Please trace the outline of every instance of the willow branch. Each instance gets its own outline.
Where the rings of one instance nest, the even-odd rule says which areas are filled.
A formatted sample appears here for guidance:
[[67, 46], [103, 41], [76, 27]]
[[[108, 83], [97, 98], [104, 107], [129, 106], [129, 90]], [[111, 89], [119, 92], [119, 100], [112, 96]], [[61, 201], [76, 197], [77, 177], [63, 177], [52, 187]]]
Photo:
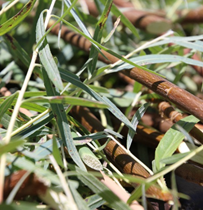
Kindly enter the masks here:
[[[135, 67], [129, 70], [122, 70], [121, 73], [126, 76], [130, 77], [131, 79], [135, 80], [157, 93], [178, 106], [181, 109], [197, 117], [203, 122], [203, 101], [190, 93], [180, 88], [174, 84], [163, 78], [159, 76], [143, 70], [139, 68]], [[91, 44], [86, 38], [77, 34], [63, 26], [61, 32], [61, 37], [66, 41], [74, 45], [87, 52], [89, 51]], [[115, 57], [106, 51], [102, 50], [102, 52], [109, 60], [104, 59], [99, 53], [99, 59], [106, 63], [114, 63], [120, 59]], [[52, 33], [57, 35], [59, 30], [59, 24], [51, 30]], [[48, 24], [50, 28], [53, 23], [53, 21]]]
[[187, 24], [196, 23], [194, 24], [202, 23], [203, 21], [203, 6], [200, 7], [196, 9], [192, 9], [188, 11], [182, 10], [177, 12], [177, 13], [179, 17], [179, 22], [182, 24]]
[[[165, 117], [170, 118], [173, 123], [175, 123], [182, 119], [183, 118], [182, 114], [177, 111], [175, 111], [175, 109], [167, 102], [161, 102], [159, 105], [159, 110], [161, 114], [162, 115], [167, 116]], [[203, 143], [203, 134], [199, 129], [197, 126], [198, 125], [195, 125], [190, 132], [191, 135], [201, 143]]]
[[[171, 28], [171, 21], [165, 18], [160, 15], [157, 15], [160, 13], [154, 13], [146, 11], [143, 11], [135, 9], [133, 5], [129, 2], [118, 1], [114, 1], [114, 4], [120, 8], [126, 7], [124, 8], [126, 9], [122, 11], [123, 15], [136, 27], [140, 29], [145, 30], [150, 33], [159, 34], [163, 33], [167, 31]], [[85, 0], [86, 3], [89, 11], [91, 15], [95, 16], [95, 17], [99, 15], [96, 5], [95, 6], [94, 2], [87, 0]]]
[[[138, 163], [130, 156], [118, 145], [112, 140], [110, 140], [107, 144], [104, 149], [105, 153], [110, 161], [118, 167], [118, 169], [124, 173], [129, 174], [140, 177], [141, 178], [146, 178], [150, 176], [150, 174]], [[77, 106], [77, 107], [72, 108], [71, 113], [75, 119], [76, 119], [90, 132], [95, 132], [102, 131], [105, 129], [104, 128], [99, 120], [86, 108]], [[166, 201], [171, 199], [171, 193], [162, 191], [159, 187], [153, 185], [148, 189], [146, 194], [151, 197], [152, 195], [152, 197]], [[102, 139], [98, 141], [102, 144], [102, 145], [106, 143], [107, 139]], [[138, 185], [133, 185], [136, 186]]]

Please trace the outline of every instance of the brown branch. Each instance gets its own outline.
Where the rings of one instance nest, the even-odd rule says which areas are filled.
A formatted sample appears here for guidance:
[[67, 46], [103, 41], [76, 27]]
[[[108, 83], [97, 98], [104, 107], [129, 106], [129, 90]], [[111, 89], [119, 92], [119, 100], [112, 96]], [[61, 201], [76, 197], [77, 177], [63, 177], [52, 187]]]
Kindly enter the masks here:
[[[203, 21], [203, 6], [198, 7], [200, 8], [192, 9], [188, 10], [184, 9], [177, 11], [176, 13], [178, 16], [179, 17], [178, 22], [183, 23], [181, 24], [198, 23], [202, 23]], [[118, 6], [119, 7], [135, 8], [134, 7], [134, 5], [130, 2], [128, 0], [128, 2], [121, 0], [114, 0], [114, 4]], [[165, 17], [165, 13], [163, 12], [157, 11], [157, 13], [152, 14], [155, 15]], [[148, 14], [150, 14], [149, 11]]]
[[[45, 194], [47, 189], [47, 186], [33, 173], [28, 176], [20, 187], [15, 197], [15, 199], [21, 199], [29, 195], [30, 196], [36, 196], [40, 194]], [[4, 199], [6, 199], [12, 190], [22, 177], [27, 171], [23, 170], [21, 170], [14, 173], [7, 177], [6, 176], [4, 187]]]
[[158, 114], [154, 113], [145, 113], [143, 117], [142, 116], [142, 121], [144, 124], [144, 125], [152, 127], [163, 133], [167, 132], [168, 128], [169, 130], [170, 128], [173, 124], [173, 123], [170, 119], [166, 119], [160, 118], [162, 117]]
[[200, 185], [203, 186], [203, 169], [200, 167], [194, 165], [192, 164], [186, 163], [177, 168], [175, 172], [176, 172], [177, 175], [189, 181]]
[[[162, 115], [167, 116], [165, 117], [170, 118], [173, 123], [175, 123], [182, 119], [183, 118], [182, 114], [177, 111], [175, 111], [175, 109], [167, 102], [161, 102], [159, 105], [159, 110], [161, 114]], [[197, 126], [198, 125], [195, 125], [190, 132], [191, 135], [201, 143], [203, 143], [203, 134], [199, 129]]]
[[[130, 2], [118, 1], [114, 1], [115, 4], [119, 7], [125, 7], [125, 10], [122, 12], [125, 17], [136, 27], [140, 29], [145, 30], [150, 33], [156, 34], [160, 34], [165, 32], [171, 28], [171, 21], [159, 15], [157, 14], [159, 13], [154, 13], [146, 11], [136, 10]], [[87, 0], [85, 0], [86, 3], [89, 10], [90, 14], [94, 16], [98, 16], [99, 14], [95, 5], [94, 2]]]
[[196, 23], [194, 24], [202, 23], [203, 21], [203, 6], [198, 7], [200, 8], [190, 10], [188, 11], [182, 10], [177, 12], [177, 13], [179, 17], [180, 23], [183, 24]]
[[[121, 171], [125, 173], [129, 173], [135, 175], [135, 176], [140, 175], [147, 178], [149, 175], [144, 169], [132, 159], [117, 145], [112, 141], [110, 141], [107, 146], [104, 150], [109, 158]], [[99, 120], [86, 108], [82, 107], [74, 107], [71, 112], [75, 118], [81, 122], [83, 126], [87, 128], [91, 132], [103, 131], [104, 127], [101, 124]], [[176, 169], [176, 174], [191, 182], [196, 183], [202, 186], [202, 178], [203, 172], [202, 168], [200, 168], [192, 164], [184, 164]], [[152, 129], [147, 129], [142, 126], [138, 125], [137, 129], [137, 133], [134, 139], [139, 141], [138, 135], [143, 139], [148, 139], [151, 134], [156, 137], [156, 143], [164, 136], [159, 133], [151, 130]], [[156, 195], [156, 198], [159, 198], [163, 200], [167, 200], [171, 198], [169, 194], [163, 194], [159, 188], [152, 186], [147, 192], [148, 196], [152, 195]], [[104, 139], [99, 142], [103, 144], [106, 140]], [[155, 140], [154, 138], [151, 138], [151, 142]]]
[[[185, 111], [186, 111], [200, 119], [203, 123], [203, 101], [195, 96], [184, 90], [180, 88], [174, 84], [159, 76], [143, 70], [139, 68], [135, 67], [129, 70], [125, 70], [121, 71], [121, 73], [135, 80], [157, 93], [175, 104], [180, 108]], [[81, 36], [71, 31], [64, 26], [63, 25], [61, 32], [61, 36], [65, 41], [69, 42], [74, 45], [87, 52], [89, 51], [91, 44], [88, 40]], [[108, 58], [108, 61], [99, 54], [99, 59], [107, 63], [113, 63], [120, 60], [102, 49], [102, 53]], [[59, 30], [59, 24], [51, 30], [52, 33], [57, 35]], [[51, 21], [48, 27], [50, 27], [55, 22]]]
[[[110, 161], [116, 165], [120, 171], [127, 174], [131, 174], [140, 178], [146, 178], [150, 176], [150, 174], [138, 163], [131, 157], [118, 145], [114, 142], [115, 141], [110, 140], [104, 149], [105, 153]], [[71, 112], [74, 118], [78, 120], [88, 131], [93, 132], [103, 131], [104, 127], [102, 126], [100, 121], [86, 108], [77, 106], [72, 109]], [[146, 194], [151, 197], [152, 197], [166, 201], [171, 199], [172, 198], [170, 193], [168, 192], [164, 192], [159, 188], [157, 186], [153, 185], [148, 189]], [[102, 145], [106, 143], [106, 139], [103, 139], [99, 141]]]

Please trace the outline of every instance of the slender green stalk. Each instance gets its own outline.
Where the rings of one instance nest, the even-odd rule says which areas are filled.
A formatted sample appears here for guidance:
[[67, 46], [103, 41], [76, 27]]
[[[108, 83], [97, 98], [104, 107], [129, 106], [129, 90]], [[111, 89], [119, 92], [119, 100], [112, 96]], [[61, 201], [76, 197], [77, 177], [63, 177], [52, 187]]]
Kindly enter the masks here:
[[147, 180], [147, 183], [153, 182], [155, 180], [174, 170], [181, 165], [190, 159], [197, 154], [203, 150], [203, 145], [202, 145], [196, 149], [189, 154], [185, 157], [178, 161], [174, 164], [170, 166], [165, 168], [165, 169], [151, 177], [150, 176]]
[[[52, 110], [50, 109], [48, 109], [36, 117], [32, 119], [25, 124], [20, 127], [12, 132], [10, 135], [10, 137], [12, 137], [20, 132], [26, 128], [31, 125], [38, 120], [47, 114]], [[5, 138], [5, 136], [3, 139], [4, 142]]]
[[[11, 136], [18, 113], [23, 99], [24, 94], [27, 88], [28, 83], [32, 74], [34, 68], [38, 53], [38, 48], [36, 48], [33, 53], [30, 65], [26, 76], [22, 87], [20, 92], [15, 106], [11, 118], [6, 135], [4, 139], [4, 144], [8, 144], [10, 142]], [[4, 181], [4, 177], [6, 161], [6, 154], [3, 154], [0, 160], [0, 203], [2, 203], [3, 199], [3, 193]], [[45, 22], [46, 23], [45, 28], [47, 28], [48, 22], [51, 16], [51, 15], [50, 11], [49, 14], [47, 14]], [[53, 0], [51, 5], [50, 7], [52, 12], [53, 6], [55, 4], [56, 0]]]
[[[10, 122], [8, 128], [6, 135], [4, 139], [4, 144], [8, 144], [10, 142], [11, 136], [12, 131], [19, 111], [24, 94], [33, 71], [38, 52], [36, 49], [33, 54], [33, 56], [24, 82], [15, 106], [14, 109]], [[3, 154], [0, 160], [0, 204], [3, 200], [3, 195], [4, 177], [6, 161], [6, 154]]]
[[21, 0], [15, 0], [12, 2], [7, 6], [3, 8], [2, 9], [0, 12], [0, 16], [11, 8], [17, 3]]
[[[150, 45], [155, 43], [165, 38], [166, 37], [171, 35], [175, 33], [171, 30], [169, 30], [169, 31], [162, 35], [152, 40], [147, 42], [141, 46], [130, 53], [127, 55], [123, 57], [127, 59], [129, 58], [136, 53], [140, 51], [149, 47]], [[122, 60], [118, 60], [118, 61], [112, 64], [111, 64], [109, 69], [110, 69], [123, 62]]]
[[66, 195], [68, 199], [71, 203], [72, 205], [72, 209], [78, 210], [77, 205], [76, 205], [71, 193], [71, 192], [68, 185], [64, 175], [63, 174], [60, 169], [60, 168], [57, 163], [54, 157], [52, 156], [54, 155], [50, 155], [49, 158], [55, 169], [58, 175], [61, 182], [61, 184]]

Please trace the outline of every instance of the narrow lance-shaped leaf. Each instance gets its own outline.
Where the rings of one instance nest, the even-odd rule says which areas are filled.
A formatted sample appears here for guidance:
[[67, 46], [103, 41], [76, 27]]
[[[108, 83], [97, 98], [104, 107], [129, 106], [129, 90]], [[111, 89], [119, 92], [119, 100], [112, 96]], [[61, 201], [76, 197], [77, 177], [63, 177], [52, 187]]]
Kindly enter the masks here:
[[61, 156], [58, 146], [59, 142], [58, 144], [57, 140], [55, 136], [53, 136], [53, 142], [52, 140], [53, 144], [52, 147], [53, 145], [53, 155], [58, 164], [63, 168], [64, 167]]
[[98, 195], [99, 194], [95, 194], [93, 195], [92, 195], [88, 197], [85, 198], [86, 201], [88, 206], [90, 209], [90, 210], [94, 210], [98, 208], [107, 202]]
[[[192, 49], [199, 50], [197, 51], [203, 52], [203, 51], [202, 47], [203, 43], [202, 41], [198, 41], [196, 40], [201, 40], [203, 37], [202, 35], [198, 36], [184, 37], [168, 37], [163, 40], [150, 45], [147, 47], [152, 47], [166, 44], [171, 43], [177, 44], [177, 45]], [[191, 41], [196, 41], [194, 42]]]
[[46, 103], [46, 102], [54, 104], [60, 104], [60, 103], [64, 104], [77, 105], [91, 107], [103, 108], [107, 108], [108, 106], [103, 103], [91, 100], [89, 100], [81, 98], [66, 96], [54, 96], [46, 97], [40, 96], [42, 97], [33, 97], [24, 101], [23, 103], [30, 102], [36, 102]]
[[[62, 80], [60, 76], [58, 68], [51, 53], [49, 46], [47, 42], [46, 37], [41, 44], [40, 42], [39, 49], [39, 53], [40, 59], [50, 79], [56, 87], [60, 90], [64, 89], [63, 88], [63, 85]], [[44, 36], [45, 32], [43, 18], [43, 11], [40, 15], [37, 25], [36, 30], [36, 40], [38, 43], [43, 36]]]
[[8, 162], [17, 167], [21, 169], [28, 170], [26, 171], [33, 172], [39, 177], [45, 178], [46, 180], [51, 182], [52, 183], [60, 186], [61, 184], [61, 183], [57, 175], [53, 172], [47, 169], [45, 169], [37, 164], [33, 163], [33, 161], [29, 160], [24, 157], [19, 157], [15, 155], [13, 155], [9, 153], [7, 153], [6, 157]]
[[0, 36], [4, 35], [5, 34], [11, 30], [21, 22], [29, 13], [33, 7], [36, 1], [37, 0], [30, 0], [17, 14], [1, 25], [0, 26]]
[[[95, 40], [99, 43], [101, 42], [102, 34], [103, 29], [105, 24], [108, 17], [109, 12], [110, 12], [113, 0], [108, 0], [110, 1], [106, 1], [105, 7], [103, 12], [96, 26], [96, 27], [93, 38]], [[89, 58], [92, 58], [92, 60], [88, 65], [88, 71], [91, 73], [89, 74], [93, 74], [94, 70], [96, 69], [96, 65], [98, 58], [98, 51], [95, 47], [94, 45], [91, 45], [90, 53], [89, 54]]]
[[79, 153], [84, 163], [89, 167], [95, 170], [98, 170], [99, 171], [103, 169], [102, 165], [99, 160], [89, 148], [90, 147], [84, 146], [83, 146], [79, 148]]
[[192, 129], [195, 124], [200, 120], [193, 116], [189, 116], [180, 120], [169, 129], [164, 136], [156, 149], [155, 154], [155, 159], [156, 169], [159, 170], [165, 165], [161, 163], [160, 164], [160, 160], [164, 159], [171, 156], [175, 151], [185, 136], [176, 128], [176, 124], [180, 126], [186, 130], [188, 132]]
[[0, 120], [2, 118], [5, 113], [11, 105], [15, 98], [17, 97], [18, 93], [19, 92], [17, 92], [13, 94], [7, 98], [6, 99], [6, 100], [1, 103], [0, 106]]
[[131, 123], [123, 113], [106, 97], [105, 96], [101, 96], [94, 91], [86, 85], [81, 82], [77, 76], [67, 71], [65, 71], [62, 69], [60, 69], [60, 72], [63, 77], [63, 79], [73, 84], [82, 89], [89, 94], [98, 101], [99, 101], [107, 105], [108, 106], [108, 110], [116, 117], [120, 120], [127, 126], [133, 130], [134, 130], [133, 126]]
[[78, 201], [76, 202], [77, 208], [77, 209], [82, 210], [90, 210], [88, 207], [87, 202], [86, 204], [86, 200], [84, 200], [77, 190], [76, 188], [72, 183], [71, 181], [69, 184], [71, 192], [75, 201]]
[[[112, 13], [117, 17], [119, 17], [120, 15], [122, 23], [127, 27], [128, 27], [133, 34], [137, 37], [139, 38], [139, 35], [135, 27], [122, 13], [123, 12], [120, 12], [118, 8], [113, 4], [112, 7]], [[104, 4], [107, 2], [104, 0], [99, 0]]]
[[14, 140], [12, 141], [8, 144], [2, 145], [0, 145], [0, 156], [6, 153], [11, 152], [15, 150], [16, 150], [16, 148], [26, 142], [23, 140]]
[[[74, 18], [77, 23], [82, 30], [87, 36], [91, 37], [90, 33], [89, 32], [82, 21], [79, 17], [74, 9], [72, 8], [70, 11]], [[71, 2], [68, 0], [64, 0], [66, 5], [67, 5], [68, 8], [71, 7]]]
[[4, 37], [4, 41], [5, 41], [8, 47], [10, 52], [15, 58], [15, 59], [19, 59], [23, 65], [26, 65], [24, 66], [29, 67], [30, 62], [30, 58], [26, 51], [24, 50], [15, 38], [8, 34], [7, 33]]
[[137, 111], [133, 117], [131, 122], [134, 127], [134, 130], [130, 129], [129, 130], [127, 137], [127, 148], [129, 151], [134, 135], [135, 135], [137, 126], [140, 120], [146, 111], [147, 107], [148, 109], [149, 103], [146, 103], [140, 107]]
[[[187, 64], [200, 66], [203, 67], [203, 62], [199, 61], [189, 58], [181, 56], [175, 55], [166, 55], [162, 54], [160, 55], [151, 55], [141, 56], [130, 59], [130, 60], [138, 65], [145, 65], [161, 63], [172, 62], [182, 62]], [[125, 69], [129, 69], [133, 68], [133, 66], [127, 63], [124, 63], [108, 71], [109, 72], [116, 72]]]
[[[65, 110], [62, 104], [50, 104], [54, 115], [55, 116], [59, 132], [60, 137], [65, 145], [67, 146], [69, 154], [72, 158], [73, 160], [81, 169], [86, 170], [86, 169], [83, 163], [75, 146], [73, 140], [67, 119]], [[47, 95], [60, 95], [53, 86], [48, 76], [46, 71], [43, 68], [43, 73], [44, 81], [47, 93]]]

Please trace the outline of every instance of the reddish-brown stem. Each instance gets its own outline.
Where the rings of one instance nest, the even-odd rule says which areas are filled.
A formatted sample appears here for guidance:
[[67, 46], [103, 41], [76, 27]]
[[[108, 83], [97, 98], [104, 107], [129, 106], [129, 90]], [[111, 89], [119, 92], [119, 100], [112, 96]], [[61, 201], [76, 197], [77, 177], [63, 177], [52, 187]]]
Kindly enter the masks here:
[[182, 24], [195, 23], [195, 24], [202, 23], [203, 21], [203, 6], [200, 6], [200, 7], [196, 9], [192, 9], [188, 11], [183, 10], [179, 11], [178, 11], [177, 15], [178, 13], [179, 19], [181, 21], [178, 21]]
[[[151, 33], [158, 34], [164, 33], [165, 32], [171, 28], [171, 21], [154, 12], [154, 13], [146, 11], [138, 10], [134, 8], [132, 3], [128, 2], [120, 1], [114, 1], [114, 4], [119, 7], [125, 7], [125, 10], [122, 12], [125, 17], [136, 27], [147, 31]], [[98, 16], [99, 14], [95, 5], [94, 2], [87, 0], [85, 0], [86, 3], [89, 10], [90, 14], [94, 16]]]
[[[104, 150], [109, 160], [113, 163], [124, 173], [128, 174], [132, 174], [141, 178], [146, 178], [150, 176], [150, 174], [138, 163], [130, 156], [118, 145], [112, 140], [110, 140], [107, 144]], [[71, 111], [71, 114], [87, 129], [91, 132], [96, 132], [105, 130], [104, 129], [104, 128], [101, 124], [101, 123], [87, 108], [76, 106], [78, 107], [74, 107]], [[171, 194], [167, 192], [164, 192], [159, 188], [153, 185], [147, 190], [147, 194], [148, 196], [163, 200], [170, 200], [171, 198]], [[102, 144], [106, 143], [106, 139], [101, 139], [99, 142]]]
[[[203, 101], [195, 96], [184, 90], [180, 88], [174, 84], [159, 76], [143, 70], [139, 68], [135, 67], [129, 70], [125, 70], [121, 71], [121, 73], [137, 81], [165, 98], [169, 100], [185, 111], [186, 111], [200, 119], [203, 123]], [[90, 48], [91, 44], [87, 39], [71, 31], [64, 26], [61, 31], [61, 37], [66, 41], [88, 52]], [[104, 59], [99, 53], [99, 59], [107, 63], [114, 63], [119, 60], [119, 59], [107, 52], [102, 49], [102, 53], [108, 58], [108, 60]], [[59, 28], [59, 24], [51, 30], [53, 34], [58, 34]], [[53, 21], [49, 23], [49, 28], [53, 23]]]
[[[183, 118], [182, 114], [177, 111], [175, 111], [175, 109], [167, 102], [161, 102], [159, 105], [159, 110], [161, 113], [161, 115], [166, 116], [168, 118], [170, 118], [173, 123], [175, 123], [182, 119]], [[200, 142], [203, 143], [203, 133], [199, 130], [197, 126], [195, 125], [190, 132], [191, 135]]]
[[194, 165], [192, 164], [186, 163], [177, 168], [175, 172], [176, 172], [176, 174], [189, 181], [200, 185], [203, 186], [203, 169], [200, 167]]
[[[40, 194], [45, 194], [46, 190], [47, 190], [47, 186], [41, 181], [39, 179], [36, 175], [32, 173], [28, 176], [20, 187], [15, 197], [15, 199], [20, 199], [25, 197], [26, 196], [36, 196]], [[6, 176], [4, 187], [4, 200], [9, 195], [12, 190], [16, 185], [22, 177], [27, 171], [23, 170], [20, 170], [7, 177]]]

